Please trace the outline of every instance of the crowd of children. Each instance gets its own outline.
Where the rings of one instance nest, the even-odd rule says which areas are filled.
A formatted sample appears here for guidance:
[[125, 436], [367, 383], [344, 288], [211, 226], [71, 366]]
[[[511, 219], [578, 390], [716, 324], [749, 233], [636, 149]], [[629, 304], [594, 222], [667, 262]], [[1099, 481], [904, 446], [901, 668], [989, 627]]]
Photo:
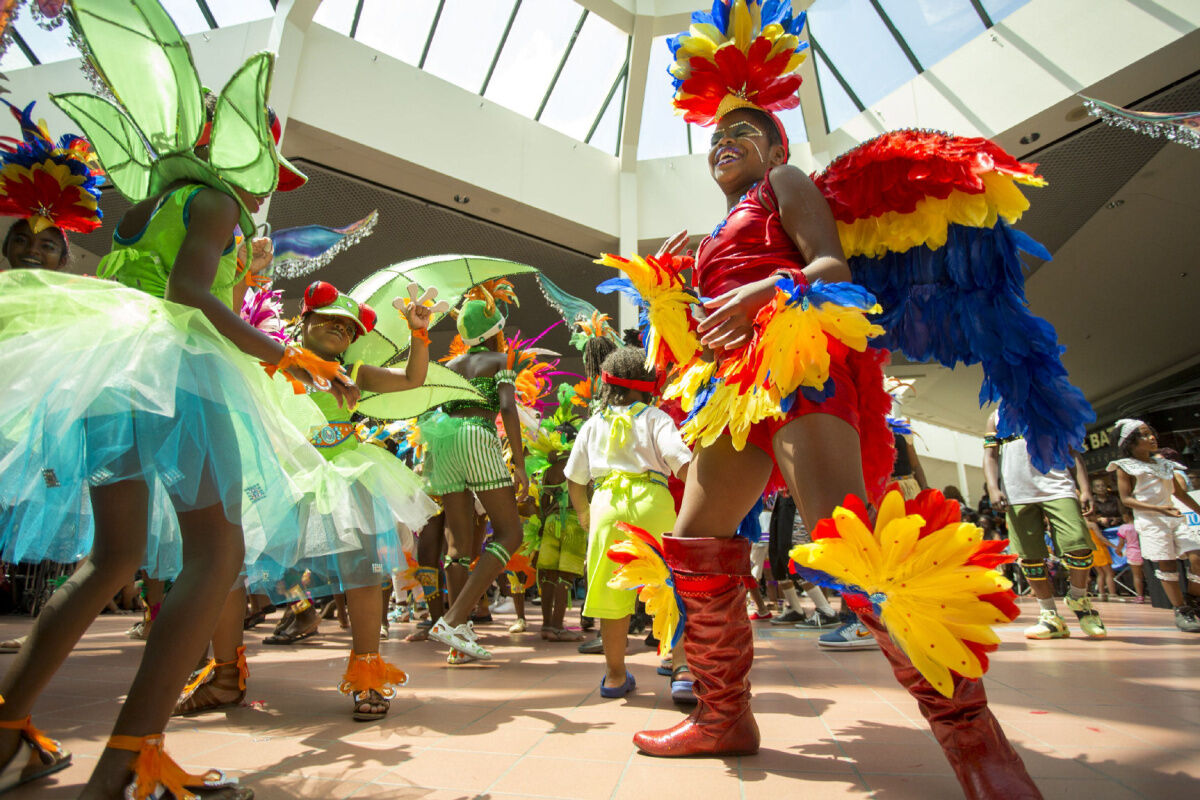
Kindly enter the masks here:
[[[782, 609], [770, 622], [823, 630], [822, 645], [878, 648], [921, 709], [968, 797], [1041, 797], [988, 705], [982, 677], [994, 635], [928, 612], [910, 626], [893, 610], [906, 601], [901, 578], [939, 536], [961, 536], [960, 561], [928, 568], [960, 569], [975, 588], [948, 601], [994, 621], [1016, 617], [997, 544], [962, 519], [959, 503], [927, 490], [912, 442], [889, 429], [882, 343], [905, 350], [903, 249], [873, 217], [914, 212], [891, 195], [864, 199], [860, 188], [890, 186], [879, 174], [958, 176], [919, 191], [952, 207], [963, 196], [983, 197], [991, 215], [945, 213], [940, 233], [922, 239], [927, 264], [1034, 247], [1007, 228], [1025, 206], [1015, 185], [1041, 179], [991, 143], [909, 131], [873, 139], [814, 180], [789, 163], [789, 136], [774, 112], [794, 106], [804, 20], [785, 3], [719, 0], [672, 43], [676, 108], [691, 122], [712, 127], [708, 166], [728, 213], [691, 255], [681, 232], [649, 259], [604, 257], [630, 277], [620, 286], [649, 313], [633, 347], [596, 323], [584, 338], [585, 391], [547, 385], [535, 368], [536, 354], [506, 339], [505, 286], [480, 282], [454, 309], [460, 341], [446, 365], [470, 390], [424, 410], [414, 424], [376, 427], [355, 412], [360, 396], [407, 392], [426, 381], [435, 292], [395, 298], [411, 341], [403, 368], [366, 363], [348, 354], [378, 324], [375, 310], [321, 280], [310, 285], [292, 327], [266, 330], [238, 312], [270, 248], [246, 235], [264, 198], [305, 181], [278, 152], [279, 126], [266, 104], [272, 56], [252, 56], [219, 95], [203, 90], [183, 38], [157, 1], [73, 0], [71, 20], [107, 93], [54, 98], [91, 138], [53, 139], [16, 108], [25, 141], [6, 147], [2, 211], [19, 217], [2, 245], [12, 270], [0, 275], [0, 371], [16, 381], [0, 404], [3, 558], [82, 562], [45, 608], [0, 681], [0, 790], [62, 770], [71, 757], [29, 720], [34, 702], [95, 617], [139, 569], [172, 583], [155, 612], [138, 672], [82, 797], [252, 797], [252, 791], [215, 773], [188, 775], [163, 752], [163, 731], [171, 715], [200, 714], [242, 702], [249, 672], [242, 632], [290, 600], [273, 640], [290, 644], [317, 632], [316, 600], [344, 610], [353, 646], [341, 685], [356, 720], [380, 720], [407, 675], [379, 655], [388, 592], [418, 624], [408, 639], [445, 644], [450, 665], [494, 657], [475, 627], [498, 580], [520, 616], [509, 633], [524, 633], [526, 591], [538, 589], [544, 641], [580, 642], [567, 614], [581, 579], [587, 584], [581, 615], [600, 624], [601, 697], [621, 699], [637, 689], [625, 652], [639, 593], [613, 574], [639, 565], [657, 578], [634, 583], [653, 612], [671, 699], [694, 710], [676, 725], [633, 737], [642, 753], [663, 757], [755, 754], [761, 742], [749, 692], [755, 642], [746, 599], [751, 584], [757, 620], [771, 616], [758, 580]], [[1029, 382], [1072, 410], [1049, 437], [1038, 399], [1014, 395], [1010, 368], [977, 350], [924, 356], [954, 363], [982, 359], [999, 406], [985, 438], [989, 501], [1005, 525], [1040, 612], [1031, 639], [1068, 636], [1051, 587], [1043, 516], [1070, 581], [1065, 602], [1090, 638], [1108, 633], [1087, 592], [1093, 568], [1104, 592], [1115, 592], [1106, 546], [1086, 522], [1094, 501], [1073, 447], [1088, 410], [1044, 342], [1028, 349]], [[1118, 550], [1132, 566], [1151, 560], [1182, 631], [1200, 631], [1200, 543], [1177, 505], [1200, 512], [1143, 422], [1120, 420], [1114, 473], [1126, 515]], [[70, 257], [67, 232], [95, 230], [103, 172], [131, 202], [93, 279], [61, 272]], [[906, 523], [909, 555], [887, 559], [881, 576], [827, 560], [837, 541]], [[1003, 330], [1015, 342], [1047, 335], [1016, 302]], [[912, 638], [935, 628], [955, 660], [915, 649]], [[539, 413], [520, 387], [531, 383], [560, 401], [555, 413]], [[920, 313], [946, 319], [953, 300], [942, 297]], [[743, 63], [740, 83], [718, 68], [732, 57]], [[35, 183], [58, 192], [52, 203], [21, 188]], [[909, 169], [921, 159], [941, 159], [938, 169]], [[1019, 299], [1019, 286], [997, 284], [996, 292]], [[1005, 180], [1011, 193], [987, 194]]]

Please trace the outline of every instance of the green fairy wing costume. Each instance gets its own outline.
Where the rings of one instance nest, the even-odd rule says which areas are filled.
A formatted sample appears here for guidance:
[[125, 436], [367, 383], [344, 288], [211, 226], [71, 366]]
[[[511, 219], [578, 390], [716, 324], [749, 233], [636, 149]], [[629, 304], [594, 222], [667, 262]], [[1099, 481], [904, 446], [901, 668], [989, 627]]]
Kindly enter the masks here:
[[[70, 21], [82, 38], [85, 56], [114, 99], [83, 93], [52, 94], [51, 98], [80, 128], [93, 145], [113, 185], [134, 204], [159, 194], [178, 180], [204, 184], [232, 196], [241, 207], [240, 226], [244, 232], [254, 230], [251, 214], [235, 189], [263, 197], [276, 190], [281, 168], [303, 180], [303, 176], [278, 154], [266, 108], [274, 65], [273, 53], [253, 54], [233, 75], [217, 97], [210, 128], [206, 124], [205, 97], [190, 49], [169, 15], [156, 0], [70, 0]], [[208, 133], [208, 154], [197, 155], [195, 149]]]

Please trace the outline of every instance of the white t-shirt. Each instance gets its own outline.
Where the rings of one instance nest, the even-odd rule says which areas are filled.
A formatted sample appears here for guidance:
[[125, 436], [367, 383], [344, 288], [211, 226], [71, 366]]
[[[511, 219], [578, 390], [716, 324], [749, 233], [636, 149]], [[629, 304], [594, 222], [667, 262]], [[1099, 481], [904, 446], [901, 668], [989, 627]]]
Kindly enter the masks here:
[[1000, 452], [1001, 485], [1010, 505], [1022, 505], [1060, 499], [1077, 497], [1076, 486], [1067, 470], [1055, 469], [1047, 473], [1040, 472], [1031, 464], [1025, 439], [1019, 439], [1003, 443]]
[[[693, 457], [671, 418], [664, 412], [654, 407], [635, 404], [628, 406], [612, 406], [602, 412], [597, 412], [584, 423], [575, 442], [565, 469], [565, 476], [573, 482], [582, 484], [601, 479], [616, 470], [635, 474], [652, 471], [664, 474], [677, 474]], [[630, 417], [630, 424], [621, 446], [610, 446], [614, 425], [622, 426], [617, 417]]]

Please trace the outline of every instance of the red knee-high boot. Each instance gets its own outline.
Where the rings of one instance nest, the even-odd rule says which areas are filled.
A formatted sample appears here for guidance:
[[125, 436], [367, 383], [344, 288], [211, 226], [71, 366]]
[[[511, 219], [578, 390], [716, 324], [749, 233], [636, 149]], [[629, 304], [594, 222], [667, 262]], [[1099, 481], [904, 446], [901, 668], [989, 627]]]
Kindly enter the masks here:
[[952, 697], [945, 697], [923, 677], [873, 613], [858, 611], [859, 620], [871, 630], [892, 667], [896, 678], [916, 700], [953, 769], [968, 800], [1042, 800], [1042, 795], [1028, 773], [1019, 755], [1007, 739], [999, 723], [988, 708], [983, 681], [954, 676], [955, 690]]
[[635, 733], [634, 743], [648, 755], [671, 757], [706, 755], [749, 755], [758, 751], [760, 735], [750, 707], [749, 671], [753, 660], [753, 636], [746, 610], [746, 592], [742, 578], [750, 574], [749, 543], [744, 539], [683, 538], [663, 537], [663, 554], [674, 574], [675, 584], [686, 612], [683, 644], [689, 668], [695, 677], [694, 688], [699, 703], [689, 717], [670, 729]]

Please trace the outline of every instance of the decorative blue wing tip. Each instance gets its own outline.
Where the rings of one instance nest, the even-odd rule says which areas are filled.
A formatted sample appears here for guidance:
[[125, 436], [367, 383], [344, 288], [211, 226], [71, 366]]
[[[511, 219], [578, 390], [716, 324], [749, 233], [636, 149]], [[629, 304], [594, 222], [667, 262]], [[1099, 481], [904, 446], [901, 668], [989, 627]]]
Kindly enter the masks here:
[[1001, 435], [1019, 433], [1025, 437], [1033, 465], [1041, 471], [1069, 467], [1095, 414], [1080, 391], [1069, 383], [1054, 327], [1031, 312], [1025, 301], [1022, 252], [1048, 261], [1050, 253], [1032, 238], [1000, 221], [992, 229], [950, 225], [946, 246], [934, 251], [922, 246], [876, 259], [858, 256], [849, 260], [855, 279], [874, 294], [884, 310], [878, 321], [888, 332], [870, 343], [876, 347], [900, 351], [912, 361], [936, 362], [948, 367], [981, 363], [985, 374], [979, 397], [981, 405], [1001, 400]]
[[840, 306], [851, 307], [868, 310], [874, 307], [876, 303], [874, 296], [866, 289], [856, 284], [848, 282], [829, 282], [819, 279], [811, 284], [797, 284], [795, 280], [786, 276], [781, 276], [776, 282], [776, 287], [788, 294], [788, 305], [802, 305], [805, 301], [819, 307], [829, 303]]
[[887, 416], [886, 421], [889, 428], [894, 434], [907, 435], [912, 435], [914, 432], [910, 421], [901, 417]]
[[[868, 600], [872, 599], [867, 591], [856, 585], [843, 583], [825, 572], [807, 567], [801, 566], [794, 561], [790, 561], [792, 568], [800, 578], [821, 587], [831, 589], [843, 595], [858, 596]], [[877, 604], [874, 610], [879, 611]]]

